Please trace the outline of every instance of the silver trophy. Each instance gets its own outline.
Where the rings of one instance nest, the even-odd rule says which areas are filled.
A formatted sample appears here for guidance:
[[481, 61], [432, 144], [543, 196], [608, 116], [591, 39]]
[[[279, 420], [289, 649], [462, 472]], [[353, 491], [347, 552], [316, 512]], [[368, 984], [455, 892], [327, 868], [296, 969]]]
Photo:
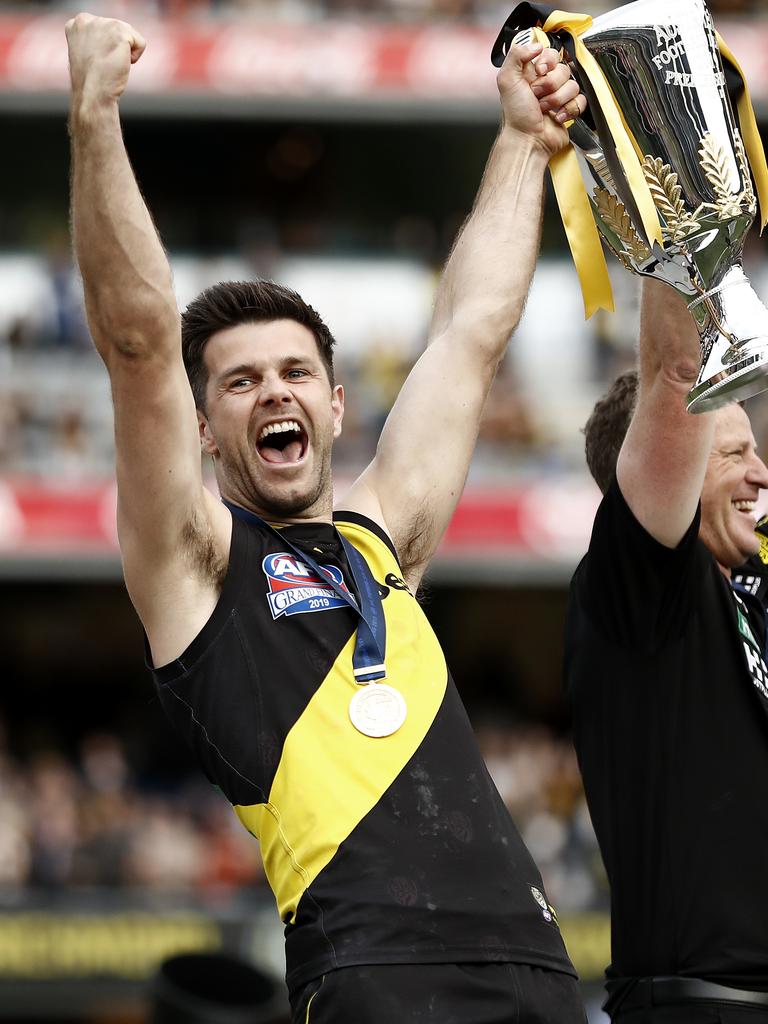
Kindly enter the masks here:
[[[768, 312], [742, 271], [742, 244], [758, 208], [744, 142], [732, 109], [712, 20], [704, 0], [637, 0], [595, 19], [579, 37], [609, 86], [634, 149], [658, 217], [663, 245], [650, 240], [601, 104], [565, 35], [549, 32], [551, 46], [566, 45], [572, 69], [589, 101], [588, 113], [571, 125], [570, 134], [595, 220], [602, 237], [624, 266], [635, 273], [664, 280], [686, 299], [701, 337], [702, 359], [700, 375], [688, 398], [689, 412], [709, 411], [768, 389]], [[527, 41], [537, 4], [521, 4], [511, 15], [494, 51], [494, 63], [508, 40]]]

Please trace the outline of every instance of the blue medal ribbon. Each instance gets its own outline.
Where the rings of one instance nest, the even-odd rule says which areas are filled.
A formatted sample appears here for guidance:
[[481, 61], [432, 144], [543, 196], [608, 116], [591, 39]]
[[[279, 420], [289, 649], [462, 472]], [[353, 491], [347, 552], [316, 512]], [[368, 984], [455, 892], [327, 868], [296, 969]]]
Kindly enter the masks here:
[[385, 659], [386, 643], [386, 622], [379, 588], [364, 557], [337, 529], [337, 534], [347, 558], [359, 599], [359, 603], [351, 593], [340, 586], [329, 571], [318, 564], [312, 556], [292, 543], [289, 538], [254, 513], [222, 498], [223, 503], [233, 515], [246, 522], [264, 528], [290, 549], [300, 560], [308, 565], [359, 617], [355, 647], [353, 654], [353, 669], [356, 683], [373, 683], [386, 677]]

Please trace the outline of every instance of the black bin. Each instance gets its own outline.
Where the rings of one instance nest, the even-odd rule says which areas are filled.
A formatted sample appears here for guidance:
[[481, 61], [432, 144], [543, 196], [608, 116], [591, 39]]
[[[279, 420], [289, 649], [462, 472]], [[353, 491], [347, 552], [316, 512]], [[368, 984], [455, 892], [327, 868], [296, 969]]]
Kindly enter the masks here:
[[282, 1024], [288, 1019], [287, 998], [282, 988], [273, 979], [246, 962], [224, 954], [192, 954], [175, 955], [162, 963], [151, 983], [151, 1024]]

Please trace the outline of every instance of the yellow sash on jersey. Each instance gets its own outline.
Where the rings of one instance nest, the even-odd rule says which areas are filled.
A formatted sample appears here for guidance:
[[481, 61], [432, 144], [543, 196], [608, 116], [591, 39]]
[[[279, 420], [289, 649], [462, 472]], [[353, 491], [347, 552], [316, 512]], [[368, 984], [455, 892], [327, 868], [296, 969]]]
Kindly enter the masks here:
[[[301, 896], [333, 858], [341, 844], [377, 803], [420, 746], [440, 708], [448, 681], [444, 655], [423, 613], [409, 593], [392, 588], [383, 602], [387, 628], [386, 681], [402, 692], [407, 704], [407, 721], [391, 737], [369, 738], [356, 730], [348, 717], [349, 701], [358, 689], [352, 673], [353, 634], [326, 677], [287, 736], [266, 804], [234, 807], [244, 826], [259, 839], [266, 875], [276, 899], [281, 919], [293, 922]], [[400, 576], [397, 561], [381, 539], [361, 525], [341, 522], [336, 525], [364, 556], [375, 578], [382, 584], [388, 572]]]

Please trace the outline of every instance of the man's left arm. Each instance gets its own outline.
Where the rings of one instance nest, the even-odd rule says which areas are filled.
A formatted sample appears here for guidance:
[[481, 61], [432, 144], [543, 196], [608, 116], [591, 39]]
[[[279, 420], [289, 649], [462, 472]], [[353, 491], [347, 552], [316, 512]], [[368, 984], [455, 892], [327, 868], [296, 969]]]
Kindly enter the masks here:
[[569, 143], [563, 121], [584, 111], [586, 103], [556, 51], [532, 44], [512, 48], [498, 77], [502, 106], [502, 124], [488, 161], [474, 207], [455, 244], [440, 283], [426, 349], [411, 372], [387, 420], [374, 459], [339, 506], [361, 512], [384, 527], [393, 540], [409, 584], [416, 587], [449, 522], [462, 491], [477, 436], [482, 409], [501, 358], [523, 311], [538, 252], [546, 167], [552, 155]]

